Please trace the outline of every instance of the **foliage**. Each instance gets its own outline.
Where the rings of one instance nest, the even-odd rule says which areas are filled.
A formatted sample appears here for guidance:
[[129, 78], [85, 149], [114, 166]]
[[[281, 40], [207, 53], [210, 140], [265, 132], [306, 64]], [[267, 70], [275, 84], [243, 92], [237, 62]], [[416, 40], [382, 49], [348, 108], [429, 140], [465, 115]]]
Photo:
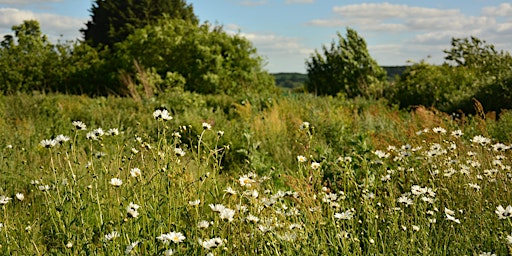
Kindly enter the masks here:
[[274, 73], [276, 74], [271, 74], [273, 75], [275, 80], [276, 86], [284, 88], [294, 89], [297, 88], [304, 87], [307, 80], [307, 75], [299, 73]]
[[402, 107], [407, 107], [417, 105], [423, 105], [429, 107], [433, 107], [446, 112], [455, 112], [474, 113], [473, 102], [475, 98], [482, 104], [485, 111], [494, 111], [499, 112], [512, 106], [511, 78], [512, 74], [512, 58], [508, 52], [496, 51], [493, 45], [488, 44], [476, 37], [462, 39], [452, 38], [452, 48], [446, 51], [446, 63], [440, 66], [430, 65], [424, 62], [417, 63], [409, 67], [401, 76], [395, 87], [388, 90], [392, 92], [394, 100]]
[[43, 90], [49, 86], [51, 81], [49, 76], [58, 66], [58, 62], [54, 61], [60, 57], [55, 50], [53, 45], [49, 42], [46, 36], [41, 33], [39, 23], [34, 20], [28, 20], [19, 25], [12, 26], [14, 36], [6, 35], [1, 43], [0, 54], [0, 79], [1, 83], [0, 88], [3, 93], [14, 93], [20, 91]]
[[306, 62], [308, 75], [307, 90], [318, 95], [335, 95], [339, 93], [343, 93], [349, 98], [353, 98], [359, 96], [366, 97], [379, 96], [382, 87], [382, 83], [386, 78], [386, 73], [369, 54], [365, 40], [357, 34], [355, 30], [347, 28], [347, 34], [345, 39], [338, 31], [338, 43], [332, 42], [329, 48], [323, 45], [322, 52], [315, 51]]
[[165, 15], [178, 19], [182, 19], [197, 25], [198, 20], [193, 11], [193, 7], [184, 0], [116, 0], [96, 0], [91, 9], [91, 20], [87, 22], [86, 28], [81, 30], [84, 37], [85, 41], [95, 47], [100, 45], [112, 47], [115, 43], [124, 41], [125, 38], [137, 29], [154, 23]]
[[[424, 111], [406, 112], [387, 107], [386, 102], [361, 99], [342, 101], [337, 98], [306, 95], [268, 99], [253, 97], [245, 99], [226, 95], [204, 95], [182, 92], [177, 94], [164, 94], [139, 104], [127, 98], [53, 95], [36, 95], [0, 96], [0, 163], [1, 253], [7, 255], [77, 255], [121, 255], [132, 249], [132, 254], [150, 255], [159, 254], [203, 255], [211, 252], [220, 255], [274, 254], [291, 255], [477, 255], [488, 251], [501, 255], [511, 250], [511, 194], [506, 192], [511, 181], [510, 132], [510, 114], [505, 112], [502, 120], [484, 120], [465, 117], [458, 123], [443, 115]], [[172, 115], [172, 120], [155, 119], [153, 110], [166, 108]], [[180, 242], [163, 235], [179, 231], [185, 238]], [[86, 130], [77, 129], [70, 123], [79, 120], [87, 125]], [[201, 242], [216, 238], [211, 244]], [[56, 140], [56, 144], [44, 144]]]
[[130, 74], [138, 73], [134, 66], [134, 61], [144, 69], [151, 69], [152, 75], [158, 74], [164, 82], [158, 83], [159, 90], [165, 90], [175, 85], [177, 78], [185, 90], [207, 94], [212, 93], [223, 93], [232, 94], [243, 92], [268, 90], [273, 87], [273, 80], [271, 76], [262, 70], [262, 59], [256, 55], [256, 50], [248, 40], [238, 35], [230, 35], [223, 31], [221, 27], [213, 27], [208, 24], [197, 26], [185, 21], [165, 17], [158, 24], [137, 30], [123, 42], [115, 45], [116, 62], [121, 68]]

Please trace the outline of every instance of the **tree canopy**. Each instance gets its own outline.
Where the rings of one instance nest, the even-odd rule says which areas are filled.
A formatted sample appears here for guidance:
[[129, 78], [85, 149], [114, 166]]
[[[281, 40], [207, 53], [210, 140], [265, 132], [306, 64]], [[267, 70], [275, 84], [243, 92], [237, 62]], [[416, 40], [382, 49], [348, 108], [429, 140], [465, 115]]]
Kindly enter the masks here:
[[322, 47], [322, 53], [315, 49], [315, 53], [311, 55], [309, 60], [306, 61], [308, 80], [306, 87], [308, 91], [321, 95], [335, 95], [341, 92], [350, 98], [359, 96], [368, 97], [380, 90], [381, 84], [386, 78], [386, 73], [369, 54], [365, 40], [357, 34], [355, 30], [347, 28], [347, 34], [345, 39], [338, 31], [338, 43], [332, 42], [329, 48], [325, 46]]
[[91, 9], [91, 20], [86, 23], [86, 28], [81, 30], [84, 37], [85, 41], [95, 47], [100, 45], [112, 47], [115, 43], [123, 41], [129, 35], [137, 29], [154, 23], [165, 15], [178, 19], [181, 19], [196, 24], [198, 23], [198, 18], [194, 15], [192, 4], [187, 4], [185, 0], [95, 0]]

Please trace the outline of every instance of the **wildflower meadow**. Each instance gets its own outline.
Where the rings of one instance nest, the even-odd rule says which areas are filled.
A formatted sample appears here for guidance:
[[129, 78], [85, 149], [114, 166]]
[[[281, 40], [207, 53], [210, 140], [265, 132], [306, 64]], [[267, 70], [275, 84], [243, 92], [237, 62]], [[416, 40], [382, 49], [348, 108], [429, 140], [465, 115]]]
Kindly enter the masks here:
[[512, 255], [512, 155], [512, 113], [505, 111], [497, 118], [486, 117], [483, 113], [472, 116], [452, 116], [423, 108], [407, 111], [391, 107], [384, 101], [346, 100], [334, 97], [318, 98], [307, 95], [234, 97], [230, 96], [202, 96], [188, 92], [135, 101], [128, 98], [89, 98], [84, 96], [34, 95], [1, 96], [0, 101], [0, 156], [0, 253], [5, 255]]

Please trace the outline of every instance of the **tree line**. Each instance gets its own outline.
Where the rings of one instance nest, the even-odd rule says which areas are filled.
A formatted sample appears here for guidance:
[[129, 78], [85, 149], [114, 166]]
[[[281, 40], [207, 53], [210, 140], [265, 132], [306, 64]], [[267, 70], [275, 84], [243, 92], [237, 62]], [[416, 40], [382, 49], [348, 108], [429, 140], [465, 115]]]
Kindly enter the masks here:
[[304, 87], [296, 92], [310, 93], [320, 96], [341, 96], [345, 98], [358, 98], [384, 99], [403, 108], [422, 105], [448, 112], [473, 112], [475, 100], [490, 112], [512, 107], [512, 58], [508, 52], [495, 50], [494, 46], [476, 37], [452, 39], [451, 49], [445, 50], [445, 62], [441, 65], [431, 65], [422, 60], [400, 71], [391, 82], [389, 78], [396, 69], [383, 69], [369, 54], [365, 40], [353, 29], [347, 28], [344, 35], [338, 31], [336, 40], [316, 50], [305, 62], [307, 73], [299, 83], [300, 76], [282, 74], [273, 76], [264, 70], [264, 62], [251, 42], [241, 36], [226, 33], [222, 26], [212, 25], [207, 22], [201, 23], [194, 13], [193, 6], [184, 0], [97, 0], [92, 3], [90, 19], [81, 30], [82, 40], [53, 43], [42, 33], [38, 21], [28, 20], [12, 27], [13, 34], [5, 36], [0, 43], [0, 92], [7, 94], [36, 91], [96, 95], [143, 96], [147, 97], [169, 91], [189, 91], [206, 94], [236, 94], [242, 92], [277, 92], [276, 83], [295, 88], [302, 83]]

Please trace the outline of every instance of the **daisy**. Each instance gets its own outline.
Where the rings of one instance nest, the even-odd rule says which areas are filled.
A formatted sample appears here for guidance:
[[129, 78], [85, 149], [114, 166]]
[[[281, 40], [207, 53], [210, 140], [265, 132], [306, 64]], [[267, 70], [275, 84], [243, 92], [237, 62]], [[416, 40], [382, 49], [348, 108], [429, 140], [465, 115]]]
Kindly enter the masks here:
[[135, 204], [132, 202], [130, 202], [129, 206], [126, 208], [128, 216], [130, 217], [137, 218], [139, 214], [138, 211], [139, 205]]
[[511, 245], [512, 243], [512, 235], [508, 235], [506, 236], [507, 244]]
[[404, 205], [408, 206], [413, 204], [413, 200], [411, 200], [411, 199], [406, 196], [408, 195], [402, 195], [402, 196], [398, 198], [398, 202], [401, 203], [406, 204]]
[[453, 131], [452, 130], [451, 135], [457, 138], [460, 138], [463, 134], [463, 133], [460, 129], [458, 130]]
[[169, 232], [171, 233], [163, 234], [157, 237], [157, 239], [163, 241], [164, 244], [167, 244], [171, 242], [178, 243], [182, 242], [187, 238], [180, 232]]
[[174, 151], [177, 157], [178, 156], [183, 156], [185, 155], [185, 151], [183, 149], [179, 148], [175, 148]]
[[137, 177], [141, 176], [141, 170], [138, 168], [134, 168], [130, 170], [130, 175], [133, 177]]
[[234, 210], [227, 208], [225, 208], [220, 211], [220, 218], [226, 220], [228, 220], [230, 222], [234, 220], [234, 216], [235, 212]]
[[87, 127], [83, 122], [79, 121], [73, 121], [72, 124], [77, 130], [86, 130], [87, 128]]
[[65, 136], [63, 134], [57, 135], [55, 139], [56, 143], [61, 144], [70, 140], [70, 137], [66, 136]]
[[3, 194], [1, 197], [0, 195], [0, 204], [3, 205], [7, 204], [11, 199], [12, 201], [12, 198], [4, 196]]
[[260, 220], [259, 218], [251, 214], [249, 214], [246, 218], [247, 221], [250, 222], [256, 223], [257, 222]]
[[59, 143], [55, 140], [51, 139], [45, 139], [40, 142], [40, 145], [45, 148], [51, 148], [57, 145]]
[[209, 227], [210, 224], [211, 223], [205, 220], [201, 220], [203, 221], [198, 222], [197, 226], [198, 228], [202, 228], [204, 229]]
[[137, 242], [134, 242], [127, 246], [125, 250], [125, 254], [130, 254], [137, 245], [138, 245], [139, 241], [135, 241]]
[[447, 220], [449, 220], [458, 223], [456, 224], [460, 224], [460, 220], [455, 218], [455, 217], [447, 213], [445, 213]]
[[123, 183], [121, 179], [117, 178], [113, 178], [110, 180], [110, 184], [116, 187], [118, 187], [122, 185]]
[[105, 240], [110, 241], [114, 239], [119, 237], [120, 236], [118, 232], [116, 231], [112, 231], [114, 232], [109, 233], [104, 236], [105, 238]]
[[505, 209], [502, 205], [499, 205], [496, 210], [495, 213], [498, 215], [499, 219], [506, 219], [512, 217], [512, 206], [508, 205]]
[[204, 241], [201, 239], [198, 240], [199, 243], [203, 248], [208, 249], [216, 248], [222, 245], [223, 244], [223, 240], [220, 238], [218, 237], [207, 240], [204, 240]]
[[225, 192], [232, 195], [236, 195], [237, 193], [234, 189], [229, 186], [230, 187], [228, 187], [223, 191]]
[[312, 164], [311, 162], [311, 168], [314, 170], [319, 169], [321, 165], [319, 165], [321, 164], [317, 162], [313, 162]]
[[244, 175], [239, 178], [239, 182], [242, 187], [250, 187], [253, 185], [251, 184], [255, 182], [251, 177], [250, 179], [249, 175]]
[[193, 201], [189, 201], [189, 205], [194, 206], [196, 206], [200, 204], [201, 200], [199, 199]]
[[304, 156], [302, 155], [298, 155], [300, 156], [297, 156], [297, 161], [300, 163], [306, 162], [307, 160], [308, 159]]
[[435, 133], [443, 134], [446, 133], [446, 129], [445, 129], [441, 127], [436, 127], [431, 130]]
[[174, 119], [173, 118], [169, 113], [167, 109], [158, 109], [153, 112], [153, 116], [156, 120], [160, 120], [159, 119], [166, 121]]
[[378, 150], [374, 151], [374, 154], [378, 156], [380, 158], [387, 158], [391, 155], [390, 154], [385, 152], [381, 150]]
[[119, 135], [119, 130], [116, 128], [112, 128], [108, 130], [107, 133], [107, 134], [111, 136], [115, 136]]
[[308, 122], [303, 122], [299, 127], [300, 131], [301, 130], [309, 129], [310, 125], [310, 123]]
[[202, 126], [204, 130], [210, 130], [212, 126], [208, 123], [206, 122], [204, 122], [203, 121]]
[[212, 210], [212, 211], [216, 212], [220, 212], [227, 207], [223, 206], [225, 205], [219, 204], [209, 204], [209, 206]]
[[24, 199], [25, 198], [23, 193], [18, 193], [14, 196], [20, 201], [23, 201]]
[[487, 138], [480, 135], [478, 135], [474, 137], [471, 140], [471, 142], [482, 145], [483, 146], [490, 143], [491, 141], [491, 140]]

